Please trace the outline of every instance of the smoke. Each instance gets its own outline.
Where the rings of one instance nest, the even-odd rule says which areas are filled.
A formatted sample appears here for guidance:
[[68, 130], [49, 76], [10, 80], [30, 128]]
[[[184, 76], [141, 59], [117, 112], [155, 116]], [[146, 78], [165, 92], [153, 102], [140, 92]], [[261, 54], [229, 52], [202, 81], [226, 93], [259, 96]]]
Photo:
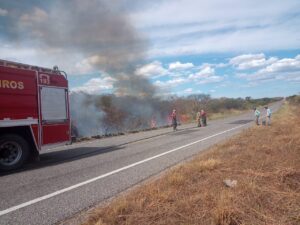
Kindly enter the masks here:
[[[137, 130], [150, 127], [149, 121], [153, 118], [158, 121], [158, 125], [162, 124], [165, 116], [161, 114], [159, 108], [154, 105], [153, 97], [156, 90], [149, 80], [144, 77], [135, 75], [136, 66], [144, 63], [147, 46], [147, 42], [134, 28], [122, 7], [115, 2], [103, 1], [71, 1], [58, 8], [67, 7], [68, 9], [67, 13], [57, 12], [53, 15], [56, 18], [59, 14], [66, 25], [67, 29], [60, 29], [56, 39], [46, 37], [45, 41], [48, 45], [60, 47], [76, 48], [86, 56], [84, 62], [90, 66], [108, 74], [114, 79], [113, 85], [117, 96], [113, 95], [109, 96], [90, 96], [82, 94], [73, 94], [71, 98], [72, 117], [81, 136], [101, 135], [124, 132], [130, 130]], [[56, 27], [51, 26], [44, 28], [46, 33], [53, 33], [53, 29], [57, 29]]]
[[157, 126], [161, 126], [166, 125], [167, 121], [168, 113], [168, 105], [164, 105], [164, 103], [160, 99], [150, 98], [140, 98], [132, 96], [127, 96], [119, 97], [111, 96], [113, 104], [118, 107], [121, 111], [125, 112], [126, 117], [124, 118], [123, 125], [126, 129], [131, 130], [138, 130], [145, 129], [151, 127], [151, 120], [155, 120]]
[[170, 107], [170, 102], [164, 102], [159, 99], [151, 98], [143, 98], [131, 96], [101, 95], [90, 95], [80, 92], [79, 93], [73, 92], [70, 96], [70, 100], [73, 130], [73, 135], [78, 136], [87, 136], [104, 135], [122, 133], [129, 131], [134, 131], [146, 129], [152, 127], [157, 127], [166, 125], [168, 121], [168, 110]]
[[[148, 44], [146, 40], [135, 28], [132, 24], [128, 15], [128, 9], [129, 2], [123, 1], [91, 0], [87, 1], [77, 0], [69, 0], [65, 1], [55, 1], [49, 6], [47, 10], [35, 7], [30, 12], [21, 14], [18, 26], [18, 33], [23, 35], [26, 34], [28, 39], [35, 40], [41, 44], [56, 50], [62, 53], [68, 53], [69, 57], [80, 54], [85, 59], [81, 60], [88, 66], [106, 73], [115, 79], [114, 87], [119, 95], [152, 96], [155, 92], [155, 88], [148, 79], [135, 74], [136, 67], [144, 62]], [[138, 3], [134, 0], [133, 3]]]
[[26, 39], [43, 47], [58, 60], [64, 64], [64, 61], [70, 62], [71, 58], [81, 59], [78, 63], [108, 75], [112, 78], [114, 94], [110, 96], [94, 96], [81, 93], [72, 93], [70, 99], [71, 113], [73, 124], [76, 128], [79, 136], [89, 136], [101, 134], [115, 133], [146, 128], [150, 126], [150, 121], [155, 119], [157, 125], [165, 123], [167, 111], [154, 96], [157, 90], [153, 84], [146, 78], [135, 73], [137, 67], [145, 63], [145, 59], [147, 52], [148, 42], [133, 26], [127, 11], [136, 9], [145, 3], [144, 1], [132, 1], [122, 0], [118, 1], [96, 0], [83, 1], [79, 0], [68, 0], [64, 1], [56, 0], [49, 3], [44, 3], [22, 11], [20, 6], [17, 22], [11, 32], [11, 41]]
[[89, 96], [85, 94], [81, 93], [74, 93], [70, 95], [70, 110], [72, 121], [72, 131], [73, 135], [78, 136], [85, 136], [85, 137], [97, 135], [103, 135], [104, 131], [102, 123], [104, 116], [105, 118], [105, 113], [98, 108], [93, 104], [93, 99]]

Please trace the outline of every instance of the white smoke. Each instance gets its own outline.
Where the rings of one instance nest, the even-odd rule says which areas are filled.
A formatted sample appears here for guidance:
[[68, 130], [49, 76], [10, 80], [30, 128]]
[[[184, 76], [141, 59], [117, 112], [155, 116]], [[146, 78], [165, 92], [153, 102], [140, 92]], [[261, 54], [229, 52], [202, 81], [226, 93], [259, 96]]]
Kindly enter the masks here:
[[88, 95], [83, 93], [72, 93], [70, 96], [70, 111], [72, 123], [73, 131], [76, 130], [74, 135], [87, 137], [104, 134], [104, 131], [102, 123], [104, 116], [105, 118], [105, 113], [95, 106], [90, 100]]
[[157, 127], [168, 125], [168, 115], [170, 106], [170, 102], [165, 102], [159, 99], [151, 98], [142, 98], [131, 96], [101, 95], [90, 95], [78, 92], [72, 92], [70, 96], [71, 114], [73, 129], [73, 134], [77, 136], [87, 136], [106, 135], [122, 133], [130, 131], [137, 131]]
[[80, 56], [86, 67], [108, 74], [112, 77], [112, 84], [115, 94], [109, 97], [93, 96], [85, 94], [75, 93], [71, 94], [70, 99], [71, 114], [73, 123], [76, 127], [79, 135], [84, 136], [122, 132], [127, 130], [142, 129], [147, 128], [152, 118], [162, 122], [163, 115], [160, 105], [156, 103], [154, 98], [156, 90], [155, 86], [146, 78], [135, 73], [137, 66], [144, 63], [148, 45], [147, 40], [137, 31], [128, 15], [128, 9], [134, 9], [135, 5], [142, 5], [140, 1], [135, 0], [131, 1], [123, 0], [118, 1], [96, 0], [83, 1], [79, 0], [54, 0], [44, 5], [28, 7], [23, 10], [17, 9], [17, 22], [11, 21], [11, 26], [9, 38], [14, 44], [22, 40], [27, 40], [49, 50], [48, 54], [55, 54], [58, 61], [61, 55], [72, 57]]

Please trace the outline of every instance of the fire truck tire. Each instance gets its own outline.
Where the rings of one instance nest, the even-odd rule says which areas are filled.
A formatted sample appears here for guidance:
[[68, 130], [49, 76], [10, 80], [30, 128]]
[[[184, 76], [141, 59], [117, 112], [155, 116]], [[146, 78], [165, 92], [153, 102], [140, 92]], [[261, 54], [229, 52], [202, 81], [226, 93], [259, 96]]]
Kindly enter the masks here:
[[30, 152], [29, 151], [29, 145], [27, 141], [21, 136], [16, 134], [9, 134], [1, 136], [0, 137], [0, 171], [8, 171], [13, 170], [19, 168], [25, 163], [28, 158]]

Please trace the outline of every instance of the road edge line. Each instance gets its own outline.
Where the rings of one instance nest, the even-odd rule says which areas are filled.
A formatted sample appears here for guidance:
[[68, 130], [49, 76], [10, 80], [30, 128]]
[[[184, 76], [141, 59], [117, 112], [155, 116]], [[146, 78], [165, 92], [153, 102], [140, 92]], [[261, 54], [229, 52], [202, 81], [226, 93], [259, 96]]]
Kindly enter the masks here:
[[72, 190], [85, 185], [96, 181], [120, 172], [152, 160], [182, 149], [204, 141], [220, 135], [242, 127], [247, 125], [251, 122], [245, 124], [237, 126], [227, 130], [217, 133], [201, 139], [182, 146], [172, 149], [154, 156], [139, 161], [120, 168], [104, 174], [76, 184], [51, 193], [31, 200], [0, 211], [0, 216], [2, 216], [17, 210], [34, 204], [53, 197], [58, 195]]

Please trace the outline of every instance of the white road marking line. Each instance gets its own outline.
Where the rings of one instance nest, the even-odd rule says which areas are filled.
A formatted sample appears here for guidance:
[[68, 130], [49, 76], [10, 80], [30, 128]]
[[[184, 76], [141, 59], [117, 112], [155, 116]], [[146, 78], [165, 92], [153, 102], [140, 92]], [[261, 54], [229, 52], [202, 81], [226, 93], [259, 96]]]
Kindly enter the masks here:
[[91, 183], [109, 176], [120, 172], [133, 167], [144, 163], [179, 150], [193, 145], [217, 136], [231, 131], [239, 128], [249, 124], [250, 123], [245, 123], [247, 124], [240, 125], [235, 127], [215, 134], [196, 141], [176, 148], [168, 151], [148, 158], [123, 167], [112, 171], [85, 181], [71, 186], [40, 197], [34, 199], [15, 206], [9, 208], [4, 210], [0, 211], [0, 216], [10, 213], [17, 210], [31, 205], [61, 194], [85, 185]]

